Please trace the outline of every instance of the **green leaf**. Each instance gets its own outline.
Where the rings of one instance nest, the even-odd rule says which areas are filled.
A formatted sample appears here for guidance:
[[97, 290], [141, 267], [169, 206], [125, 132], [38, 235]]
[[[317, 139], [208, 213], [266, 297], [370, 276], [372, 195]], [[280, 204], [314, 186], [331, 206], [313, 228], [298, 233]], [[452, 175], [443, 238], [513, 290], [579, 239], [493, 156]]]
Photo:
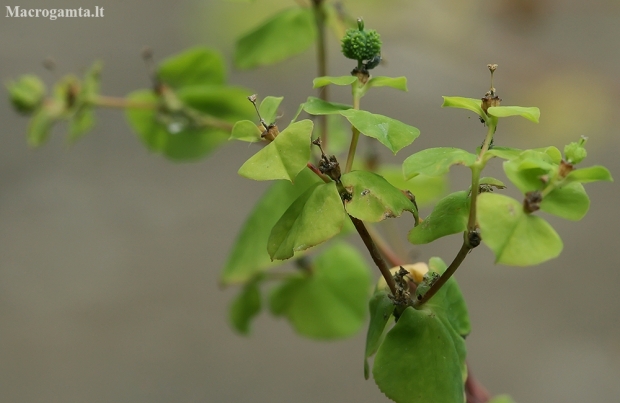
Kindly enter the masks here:
[[345, 219], [345, 214], [341, 199], [336, 188], [335, 182], [314, 185], [301, 195], [285, 212], [272, 229], [268, 242], [268, 252], [272, 259], [284, 260], [293, 256], [296, 251], [304, 250], [321, 243], [337, 235], [342, 229]]
[[284, 179], [293, 181], [299, 172], [306, 166], [311, 154], [311, 136], [313, 128], [313, 123], [309, 120], [303, 120], [290, 125], [283, 131], [268, 145], [259, 151], [242, 165], [238, 172], [240, 175], [250, 179], [259, 180], [269, 180]]
[[373, 295], [369, 302], [370, 319], [366, 339], [364, 366], [364, 371], [365, 379], [369, 379], [369, 371], [368, 358], [376, 353], [383, 339], [386, 326], [391, 317], [395, 307], [393, 302], [385, 291], [379, 291]]
[[271, 124], [276, 121], [277, 113], [279, 106], [283, 99], [283, 97], [278, 97], [268, 96], [263, 99], [260, 105], [259, 110], [260, 114], [263, 119], [267, 124]]
[[391, 184], [399, 189], [408, 190], [415, 196], [416, 204], [420, 207], [428, 205], [446, 194], [448, 189], [448, 180], [446, 176], [429, 176], [421, 174], [414, 177], [412, 179], [406, 180], [403, 175], [402, 170], [399, 166], [382, 164], [377, 173], [385, 178]]
[[313, 88], [319, 88], [331, 84], [341, 86], [347, 86], [352, 84], [358, 80], [356, 76], [348, 75], [344, 76], [333, 77], [329, 76], [318, 77], [313, 80]]
[[533, 122], [539, 123], [540, 112], [539, 108], [535, 107], [506, 106], [497, 106], [493, 107], [488, 107], [488, 114], [497, 117], [521, 116]]
[[440, 176], [449, 172], [450, 166], [457, 164], [468, 166], [473, 165], [477, 157], [473, 154], [461, 149], [448, 147], [441, 147], [427, 149], [414, 154], [407, 158], [403, 163], [403, 172], [406, 178], [412, 178], [420, 174], [431, 176]]
[[561, 239], [552, 227], [543, 219], [537, 216], [525, 213], [521, 203], [507, 196], [489, 193], [483, 193], [478, 198], [478, 222], [480, 227], [482, 240], [494, 253], [496, 257], [496, 263], [518, 266], [526, 266], [538, 264], [558, 256], [563, 247]]
[[554, 215], [567, 219], [576, 221], [582, 219], [589, 209], [590, 201], [581, 183], [573, 182], [554, 189], [548, 195], [544, 196], [542, 203], [540, 205], [541, 210]]
[[226, 78], [225, 65], [222, 56], [218, 51], [204, 47], [195, 47], [170, 57], [160, 63], [157, 70], [157, 78], [172, 88], [178, 88], [197, 85], [201, 86], [208, 85], [220, 85], [225, 83]]
[[356, 333], [364, 323], [369, 291], [371, 283], [369, 269], [364, 259], [355, 248], [343, 243], [336, 243], [316, 258], [310, 273], [287, 280], [271, 294], [270, 305], [274, 314], [286, 316], [298, 333], [311, 338], [320, 339], [335, 339], [347, 337]]
[[95, 120], [93, 108], [89, 107], [84, 107], [79, 109], [69, 121], [69, 141], [74, 142], [91, 129], [94, 125]]
[[351, 109], [352, 107], [348, 105], [337, 103], [331, 102], [327, 102], [315, 97], [310, 96], [304, 104], [302, 104], [303, 110], [312, 115], [320, 115], [339, 114], [341, 111]]
[[509, 160], [517, 158], [524, 150], [513, 148], [501, 147], [494, 146], [486, 152], [483, 157], [485, 162], [493, 157], [497, 157], [502, 159]]
[[305, 51], [315, 42], [316, 32], [313, 10], [309, 8], [294, 7], [281, 11], [258, 27], [247, 33], [238, 40], [236, 44], [234, 60], [237, 67], [241, 69], [247, 69], [274, 64]]
[[403, 91], [408, 91], [407, 86], [407, 81], [406, 77], [386, 77], [380, 76], [378, 77], [373, 77], [367, 82], [365, 86], [369, 88], [374, 87], [381, 87], [385, 86], [389, 87]]
[[254, 122], [247, 120], [243, 120], [235, 123], [232, 130], [230, 138], [232, 140], [237, 140], [249, 142], [258, 142], [262, 140], [261, 136], [261, 132], [258, 127]]
[[281, 263], [280, 261], [272, 262], [267, 249], [267, 242], [272, 229], [279, 219], [297, 198], [311, 186], [322, 182], [315, 174], [308, 170], [302, 170], [297, 177], [294, 184], [287, 181], [277, 181], [263, 194], [246, 220], [238, 235], [229, 255], [227, 262], [221, 274], [220, 279], [221, 284], [226, 285], [248, 281], [258, 273]]
[[399, 403], [419, 403], [423, 402], [444, 403], [463, 402], [464, 398], [462, 375], [462, 366], [457, 347], [451, 332], [437, 315], [429, 310], [417, 310], [407, 307], [395, 325], [387, 334], [377, 353], [373, 368], [373, 376], [381, 391], [389, 398]]
[[327, 115], [327, 123], [329, 136], [328, 147], [328, 153], [336, 155], [349, 149], [351, 134], [351, 129], [348, 123], [345, 125], [345, 119], [338, 114]]
[[469, 205], [470, 199], [467, 191], [459, 191], [446, 196], [437, 203], [432, 212], [426, 219], [421, 220], [420, 224], [412, 229], [409, 233], [408, 238], [411, 243], [416, 244], [424, 244], [429, 243], [439, 238], [456, 233], [463, 232], [467, 228], [467, 224], [469, 212]]
[[[208, 127], [201, 127], [193, 125], [188, 117], [182, 114], [161, 114], [155, 109], [136, 109], [126, 109], [126, 116], [130, 126], [137, 134], [149, 150], [160, 153], [173, 160], [194, 160], [205, 156], [227, 140], [230, 135], [225, 131]], [[148, 90], [142, 90], [131, 93], [127, 98], [130, 102], [158, 104], [158, 97]], [[227, 94], [223, 93], [221, 99], [225, 103]]]
[[94, 125], [95, 119], [94, 110], [89, 101], [95, 98], [99, 95], [100, 85], [100, 77], [102, 66], [102, 62], [95, 62], [87, 71], [81, 84], [81, 89], [76, 100], [76, 108], [74, 113], [69, 120], [69, 142], [75, 142], [91, 129]]
[[350, 109], [339, 113], [346, 117], [352, 125], [356, 127], [362, 134], [376, 139], [387, 147], [395, 154], [401, 149], [412, 143], [420, 134], [420, 132], [417, 128], [405, 124], [399, 121], [381, 115], [375, 114], [365, 111]]
[[351, 200], [345, 200], [345, 208], [348, 214], [363, 221], [374, 222], [378, 222], [388, 218], [392, 218], [400, 216], [405, 211], [409, 211], [413, 214], [417, 214], [415, 207], [411, 200], [400, 190], [396, 188], [382, 177], [376, 174], [365, 171], [353, 171], [342, 176], [341, 180], [344, 187], [351, 195]]
[[504, 162], [503, 167], [507, 177], [520, 190], [524, 193], [536, 190], [542, 190], [547, 184], [541, 179], [547, 176], [547, 180], [551, 178], [557, 168], [548, 154], [543, 152], [532, 150], [525, 151], [517, 158]]
[[[479, 179], [479, 185], [481, 186], [485, 186], [493, 188], [501, 189], [506, 188], [505, 184], [501, 181], [495, 178], [491, 177], [483, 177]], [[471, 192], [471, 188], [470, 186], [470, 190]]]
[[229, 316], [232, 327], [241, 334], [247, 335], [250, 330], [250, 322], [261, 310], [261, 296], [258, 284], [262, 280], [262, 276], [257, 276], [256, 278], [245, 285], [238, 296], [233, 301], [230, 307]]
[[42, 108], [34, 114], [29, 123], [27, 134], [28, 143], [30, 146], [37, 147], [43, 145], [47, 141], [50, 132], [55, 122], [55, 119], [46, 108]]
[[587, 183], [598, 181], [614, 181], [609, 171], [605, 167], [601, 166], [592, 166], [594, 167], [583, 168], [574, 170], [570, 172], [566, 178], [566, 181], [574, 182]]
[[443, 102], [442, 107], [450, 107], [455, 108], [466, 109], [472, 111], [477, 114], [485, 120], [487, 116], [482, 108], [482, 103], [481, 99], [476, 99], [460, 97], [453, 97], [443, 96]]

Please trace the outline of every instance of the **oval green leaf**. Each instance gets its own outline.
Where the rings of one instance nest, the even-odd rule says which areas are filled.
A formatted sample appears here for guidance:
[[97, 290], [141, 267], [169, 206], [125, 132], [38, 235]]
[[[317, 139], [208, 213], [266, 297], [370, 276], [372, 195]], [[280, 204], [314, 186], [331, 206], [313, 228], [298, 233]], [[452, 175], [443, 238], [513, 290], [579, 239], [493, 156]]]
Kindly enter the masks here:
[[399, 403], [419, 403], [423, 402], [444, 403], [464, 402], [464, 395], [461, 360], [450, 331], [436, 314], [428, 310], [417, 310], [407, 307], [394, 327], [387, 334], [377, 353], [373, 368], [373, 376], [381, 391], [389, 398]]
[[374, 222], [378, 222], [386, 219], [400, 216], [404, 211], [408, 211], [413, 214], [417, 214], [415, 207], [411, 200], [400, 190], [396, 188], [382, 177], [376, 174], [365, 171], [353, 171], [342, 176], [341, 180], [344, 187], [351, 195], [351, 200], [345, 200], [345, 208], [348, 214], [363, 221]]
[[263, 100], [260, 105], [259, 110], [261, 116], [266, 123], [269, 124], [275, 123], [279, 106], [284, 98], [282, 97], [267, 96]]
[[497, 106], [488, 108], [488, 113], [493, 116], [498, 117], [521, 116], [535, 123], [539, 123], [540, 112], [539, 108], [535, 107], [506, 106]]
[[443, 96], [443, 102], [442, 107], [450, 107], [455, 108], [466, 109], [472, 111], [477, 114], [486, 121], [487, 116], [482, 108], [482, 103], [481, 99], [476, 99], [461, 97], [453, 97]]
[[254, 122], [247, 120], [242, 120], [235, 123], [232, 130], [230, 138], [232, 140], [238, 140], [248, 142], [258, 142], [262, 140], [261, 136], [261, 132], [258, 127]]
[[394, 165], [390, 165], [382, 164], [377, 173], [386, 179], [389, 183], [398, 188], [409, 190], [415, 196], [416, 204], [420, 207], [428, 205], [437, 200], [446, 194], [448, 189], [448, 178], [445, 176], [429, 176], [421, 174], [414, 177], [408, 180], [404, 178], [401, 167]]
[[457, 164], [468, 166], [472, 166], [476, 160], [477, 156], [459, 148], [444, 147], [427, 149], [414, 154], [407, 158], [403, 163], [403, 171], [405, 178], [409, 179], [421, 174], [432, 176], [440, 176], [448, 173], [451, 166]]
[[358, 80], [356, 76], [348, 75], [344, 76], [340, 76], [336, 77], [328, 76], [318, 77], [313, 80], [313, 88], [318, 88], [332, 84], [340, 86], [347, 86], [352, 84]]
[[495, 254], [496, 262], [508, 265], [521, 266], [535, 265], [556, 257], [560, 254], [563, 247], [562, 241], [550, 224], [540, 217], [530, 214], [526, 214], [521, 203], [507, 196], [489, 193], [483, 193], [478, 198], [478, 222], [480, 227], [482, 240]]
[[305, 51], [315, 42], [316, 32], [313, 10], [309, 8], [295, 7], [281, 11], [258, 27], [242, 36], [236, 43], [234, 60], [236, 66], [241, 69], [247, 69], [274, 64]]
[[317, 245], [337, 235], [342, 230], [345, 219], [344, 208], [336, 187], [335, 182], [313, 185], [297, 199], [286, 211], [274, 226], [268, 240], [268, 252], [272, 259], [284, 260], [293, 257], [295, 252], [304, 250]]
[[159, 80], [173, 88], [178, 88], [186, 86], [203, 85], [220, 85], [225, 83], [226, 79], [225, 65], [222, 56], [218, 51], [204, 47], [195, 47], [170, 57], [161, 62], [157, 70], [157, 76]]
[[331, 102], [327, 102], [315, 97], [310, 96], [307, 100], [302, 106], [303, 110], [309, 114], [314, 115], [323, 115], [338, 114], [344, 110], [352, 109], [353, 108], [349, 105]]
[[254, 280], [246, 284], [236, 298], [232, 302], [229, 311], [229, 319], [233, 328], [241, 334], [246, 335], [250, 333], [250, 323], [253, 318], [260, 313], [262, 304], [260, 290], [258, 285], [262, 277], [258, 275]]
[[598, 181], [614, 181], [608, 169], [602, 166], [595, 166], [591, 167], [583, 168], [574, 170], [566, 177], [566, 181], [576, 182], [583, 183], [588, 183]]
[[373, 295], [369, 302], [370, 319], [366, 339], [364, 366], [364, 373], [365, 379], [369, 379], [369, 369], [368, 358], [369, 358], [376, 353], [383, 339], [387, 324], [391, 317], [395, 307], [393, 302], [385, 291], [379, 291]]
[[375, 138], [391, 150], [395, 154], [401, 149], [409, 145], [420, 135], [420, 131], [416, 128], [385, 116], [372, 113], [365, 111], [350, 109], [339, 113], [346, 117], [349, 122], [359, 130], [363, 134], [369, 137]]
[[267, 249], [267, 242], [273, 227], [295, 200], [311, 186], [322, 182], [316, 175], [309, 170], [302, 170], [292, 184], [287, 181], [278, 181], [269, 188], [258, 201], [243, 225], [230, 252], [225, 266], [220, 277], [220, 283], [226, 285], [246, 282], [257, 274], [281, 263], [281, 261], [272, 262]]
[[269, 180], [284, 179], [293, 181], [299, 172], [306, 166], [311, 154], [310, 146], [311, 144], [310, 140], [313, 127], [312, 121], [308, 120], [303, 120], [290, 125], [283, 131], [269, 144], [258, 152], [244, 163], [238, 171], [240, 175], [253, 180]]
[[365, 320], [369, 291], [371, 283], [369, 269], [365, 260], [354, 247], [342, 243], [336, 243], [320, 255], [315, 260], [310, 273], [287, 280], [271, 294], [270, 303], [274, 314], [286, 316], [299, 334], [315, 339], [337, 339], [351, 336], [359, 331]]
[[556, 188], [544, 197], [540, 205], [541, 210], [560, 217], [566, 219], [577, 221], [582, 219], [586, 214], [590, 205], [590, 201], [584, 188], [580, 183], [572, 182], [573, 183], [564, 184], [560, 187]]
[[410, 231], [408, 237], [409, 241], [414, 244], [424, 244], [429, 243], [439, 238], [449, 235], [465, 231], [468, 219], [470, 198], [467, 191], [459, 191], [446, 196], [437, 203], [432, 213], [417, 226]]

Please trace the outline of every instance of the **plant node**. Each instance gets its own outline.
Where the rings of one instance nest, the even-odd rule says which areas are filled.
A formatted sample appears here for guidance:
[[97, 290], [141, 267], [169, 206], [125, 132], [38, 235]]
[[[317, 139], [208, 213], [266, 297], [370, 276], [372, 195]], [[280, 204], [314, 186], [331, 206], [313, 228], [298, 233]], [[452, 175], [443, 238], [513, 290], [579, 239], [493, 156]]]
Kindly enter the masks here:
[[540, 209], [540, 205], [543, 200], [543, 197], [541, 191], [537, 190], [535, 191], [530, 191], [525, 194], [525, 198], [523, 204], [524, 211], [529, 214], [536, 211]]

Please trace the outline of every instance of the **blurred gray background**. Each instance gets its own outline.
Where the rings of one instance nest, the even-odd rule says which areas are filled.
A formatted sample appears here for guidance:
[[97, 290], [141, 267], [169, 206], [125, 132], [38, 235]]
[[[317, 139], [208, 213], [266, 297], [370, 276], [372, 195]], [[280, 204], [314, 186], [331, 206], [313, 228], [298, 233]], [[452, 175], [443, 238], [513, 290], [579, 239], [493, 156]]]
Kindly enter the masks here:
[[[335, 342], [315, 342], [297, 337], [285, 321], [260, 315], [249, 338], [238, 337], [227, 324], [227, 307], [236, 289], [219, 290], [217, 278], [239, 227], [266, 185], [237, 177], [236, 170], [253, 151], [244, 144], [229, 144], [201, 162], [177, 165], [147, 151], [129, 129], [120, 110], [99, 110], [96, 129], [74, 146], [67, 145], [64, 126], [55, 128], [50, 143], [40, 149], [28, 149], [25, 138], [27, 120], [12, 111], [5, 92], [0, 102], [0, 402], [384, 402], [388, 400], [361, 374], [365, 331], [351, 339]], [[540, 125], [516, 118], [502, 120], [496, 139], [497, 144], [516, 147], [562, 146], [582, 135], [589, 136], [587, 165], [604, 164], [619, 178], [620, 2], [615, 0], [373, 1], [344, 1], [348, 11], [382, 33], [386, 64], [375, 71], [379, 75], [408, 76], [410, 93], [381, 89], [364, 98], [362, 106], [421, 128], [422, 136], [393, 160], [398, 161], [423, 148], [437, 146], [476, 147], [484, 138], [484, 128], [465, 111], [440, 109], [441, 95], [482, 96], [488, 88], [487, 62], [499, 64], [495, 85], [505, 105], [539, 106], [542, 112]], [[620, 341], [618, 185], [606, 183], [586, 185], [592, 201], [590, 213], [579, 223], [549, 218], [565, 241], [562, 256], [535, 268], [494, 266], [492, 254], [483, 246], [474, 251], [457, 275], [470, 309], [474, 331], [468, 339], [469, 360], [475, 374], [493, 393], [509, 393], [519, 402], [620, 402]], [[55, 59], [58, 77], [70, 72], [81, 74], [96, 58], [104, 62], [102, 94], [120, 96], [151, 84], [139, 53], [146, 44], [153, 48], [157, 60], [197, 44], [218, 47], [230, 61], [234, 38], [293, 1], [259, 0], [252, 4], [206, 1], [20, 0], [3, 4], [0, 25], [0, 79], [3, 83], [24, 73], [40, 74], [49, 85], [57, 79], [40, 64], [47, 56]], [[231, 72], [231, 81], [263, 95], [284, 95], [283, 112], [289, 117], [312, 91], [310, 82], [315, 74], [312, 51], [277, 66], [250, 72]], [[27, 7], [105, 7], [104, 19], [6, 19], [6, 5]], [[436, 255], [450, 261], [460, 242], [456, 236], [415, 251], [420, 260]], [[352, 63], [338, 56], [338, 39], [331, 36], [329, 68], [333, 75], [348, 74]], [[467, 171], [456, 167], [453, 187], [467, 179]], [[348, 103], [348, 90], [334, 91], [334, 100]], [[490, 169], [502, 178], [499, 162]]]

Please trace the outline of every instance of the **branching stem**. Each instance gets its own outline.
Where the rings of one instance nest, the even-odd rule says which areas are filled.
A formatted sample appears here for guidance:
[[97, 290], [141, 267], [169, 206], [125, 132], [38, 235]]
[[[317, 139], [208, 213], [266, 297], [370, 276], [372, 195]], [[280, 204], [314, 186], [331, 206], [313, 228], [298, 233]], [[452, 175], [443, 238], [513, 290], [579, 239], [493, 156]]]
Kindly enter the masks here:
[[[318, 76], [320, 77], [327, 76], [327, 62], [326, 49], [325, 26], [325, 14], [323, 8], [323, 0], [313, 0], [312, 2], [315, 18], [315, 22], [317, 30], [317, 60]], [[328, 138], [327, 121], [328, 115], [322, 115], [318, 118], [320, 119], [321, 132], [320, 136], [323, 146], [327, 148]], [[329, 97], [328, 85], [319, 89], [319, 98], [328, 103]]]
[[368, 250], [375, 264], [376, 264], [385, 280], [393, 296], [396, 295], [396, 285], [393, 277], [377, 246], [373, 240], [363, 222], [355, 217], [349, 216], [359, 234]]
[[[360, 134], [359, 130], [354, 126], [352, 124], [352, 137], [346, 163], [345, 170], [344, 172], [347, 173], [351, 171]], [[360, 104], [360, 98], [354, 94], [353, 105], [353, 109], [359, 110]], [[352, 84], [357, 86], [357, 83]]]

